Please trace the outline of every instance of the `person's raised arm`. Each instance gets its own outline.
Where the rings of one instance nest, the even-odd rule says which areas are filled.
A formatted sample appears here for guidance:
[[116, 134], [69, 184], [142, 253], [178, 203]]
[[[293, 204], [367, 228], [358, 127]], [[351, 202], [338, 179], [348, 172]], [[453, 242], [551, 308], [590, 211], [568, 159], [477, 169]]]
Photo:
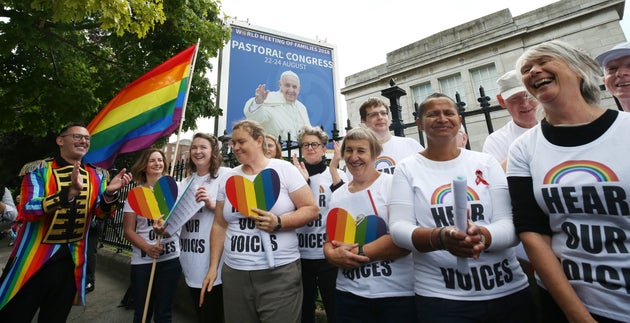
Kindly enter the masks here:
[[255, 96], [247, 101], [244, 108], [244, 113], [247, 117], [251, 113], [256, 112], [262, 105], [267, 98], [267, 97], [270, 92], [269, 90], [266, 90], [266, 84], [259, 84], [255, 91]]
[[125, 167], [118, 174], [111, 179], [103, 193], [103, 196], [106, 203], [112, 203], [118, 199], [118, 191], [122, 188], [128, 185], [133, 179], [132, 174], [127, 172]]
[[333, 141], [334, 153], [332, 158], [329, 164], [329, 170], [332, 179], [331, 190], [334, 191], [342, 185], [343, 181], [340, 176], [338, 167], [342, 156], [339, 143], [337, 141]]
[[309, 180], [309, 176], [308, 171], [304, 163], [299, 161], [297, 155], [294, 153], [292, 156], [293, 165], [297, 168], [304, 179], [308, 182]]
[[255, 91], [255, 103], [260, 105], [261, 104], [265, 101], [270, 91], [266, 89], [266, 84], [259, 84]]

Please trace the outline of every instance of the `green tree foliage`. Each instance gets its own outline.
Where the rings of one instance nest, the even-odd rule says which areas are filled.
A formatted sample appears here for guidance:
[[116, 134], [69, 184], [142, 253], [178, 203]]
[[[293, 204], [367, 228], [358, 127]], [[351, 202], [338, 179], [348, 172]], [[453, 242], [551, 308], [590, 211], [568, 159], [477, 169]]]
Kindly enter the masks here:
[[13, 181], [22, 165], [32, 159], [33, 149], [41, 148], [39, 158], [45, 157], [50, 150], [54, 151], [54, 139], [50, 143], [53, 149], [23, 145], [29, 142], [47, 145], [40, 142], [42, 138], [51, 139], [65, 125], [71, 122], [82, 122], [87, 124], [114, 95], [128, 84], [162, 62], [198, 41], [200, 45], [185, 117], [184, 130], [194, 128], [196, 118], [218, 116], [222, 112], [214, 106], [215, 90], [205, 76], [213, 67], [209, 61], [229, 39], [229, 28], [223, 23], [218, 0], [99, 0], [5, 0], [0, 10], [0, 133], [0, 181]]
[[65, 0], [61, 1], [39, 0], [31, 0], [30, 7], [35, 10], [48, 13], [47, 18], [54, 22], [65, 23], [70, 23], [84, 21], [86, 22], [85, 28], [92, 28], [96, 26], [104, 30], [112, 30], [119, 36], [129, 32], [137, 34], [140, 37], [144, 37], [151, 28], [156, 24], [164, 22], [165, 18], [162, 1], [126, 0], [122, 1], [118, 0]]

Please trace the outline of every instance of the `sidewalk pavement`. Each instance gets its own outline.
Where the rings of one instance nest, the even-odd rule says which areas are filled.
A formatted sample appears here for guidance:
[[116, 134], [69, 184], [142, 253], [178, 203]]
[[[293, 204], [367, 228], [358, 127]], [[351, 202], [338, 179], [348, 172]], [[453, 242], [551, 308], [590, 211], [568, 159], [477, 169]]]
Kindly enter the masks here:
[[[130, 256], [117, 253], [105, 247], [98, 250], [95, 290], [87, 295], [87, 307], [74, 306], [66, 322], [115, 323], [127, 323], [133, 321], [133, 310], [118, 306], [129, 285], [129, 266]], [[194, 311], [188, 291], [183, 279], [181, 279], [177, 292], [172, 321], [176, 323], [191, 323], [196, 321]], [[8, 239], [0, 239], [0, 268], [4, 268], [13, 247], [8, 247]], [[37, 323], [37, 314], [33, 321]]]

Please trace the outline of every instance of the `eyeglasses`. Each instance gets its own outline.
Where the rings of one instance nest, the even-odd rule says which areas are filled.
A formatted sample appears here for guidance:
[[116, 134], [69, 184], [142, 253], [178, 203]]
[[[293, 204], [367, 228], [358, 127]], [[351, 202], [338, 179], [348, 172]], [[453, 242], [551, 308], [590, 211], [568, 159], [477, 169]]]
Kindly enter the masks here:
[[374, 112], [369, 113], [365, 116], [368, 118], [372, 118], [380, 116], [382, 117], [386, 117], [388, 116], [388, 112], [386, 111], [376, 111]]
[[323, 145], [322, 144], [317, 142], [314, 142], [310, 143], [305, 143], [301, 144], [301, 148], [307, 149], [309, 147], [316, 149]]
[[91, 138], [89, 135], [75, 134], [63, 134], [65, 135], [60, 135], [60, 137], [72, 136], [72, 139], [77, 142], [81, 141], [81, 139], [85, 139], [84, 140], [89, 142]]

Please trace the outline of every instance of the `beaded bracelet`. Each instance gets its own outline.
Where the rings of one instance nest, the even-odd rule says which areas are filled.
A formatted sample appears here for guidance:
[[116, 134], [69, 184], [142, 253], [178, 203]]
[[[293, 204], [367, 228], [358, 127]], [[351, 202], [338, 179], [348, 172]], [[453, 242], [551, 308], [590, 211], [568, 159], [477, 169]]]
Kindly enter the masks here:
[[442, 236], [442, 231], [447, 227], [441, 227], [438, 232], [438, 244], [441, 250], [442, 249], [446, 249], [446, 248], [443, 241]]
[[432, 241], [432, 237], [433, 233], [437, 230], [437, 228], [433, 228], [429, 235], [429, 242], [430, 250], [436, 250], [434, 246]]

